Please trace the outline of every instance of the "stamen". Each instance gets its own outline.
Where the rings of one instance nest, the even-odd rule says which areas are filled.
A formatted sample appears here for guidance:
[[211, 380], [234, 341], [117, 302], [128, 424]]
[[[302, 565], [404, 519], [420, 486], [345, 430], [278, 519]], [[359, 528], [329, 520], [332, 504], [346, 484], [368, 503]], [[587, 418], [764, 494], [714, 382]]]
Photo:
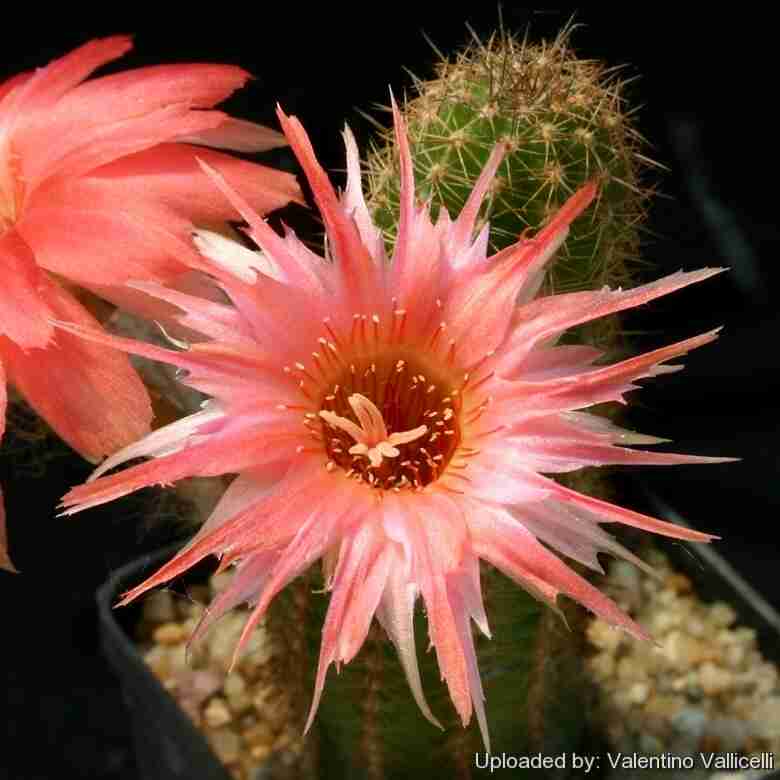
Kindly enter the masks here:
[[[331, 319], [330, 317], [325, 317], [323, 320], [323, 324], [335, 345], [338, 345], [338, 347], [343, 349], [343, 346], [338, 338], [336, 334], [330, 325]], [[337, 351], [334, 346], [333, 352]]]
[[395, 324], [397, 320], [399, 324], [397, 336], [391, 339], [391, 343], [402, 343], [403, 338], [407, 312], [403, 309], [393, 311], [394, 313], [393, 331], [395, 334]]

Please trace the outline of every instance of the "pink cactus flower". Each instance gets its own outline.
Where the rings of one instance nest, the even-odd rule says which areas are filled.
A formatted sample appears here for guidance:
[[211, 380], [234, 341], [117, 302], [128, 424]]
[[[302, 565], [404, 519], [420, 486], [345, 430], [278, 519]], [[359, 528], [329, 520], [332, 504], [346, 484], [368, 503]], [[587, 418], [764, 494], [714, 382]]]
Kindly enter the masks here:
[[[53, 329], [52, 317], [91, 326], [97, 323], [73, 294], [72, 286], [86, 288], [104, 298], [144, 313], [161, 311], [152, 299], [124, 285], [135, 278], [169, 285], [186, 278], [189, 261], [200, 261], [189, 240], [194, 224], [213, 227], [224, 223], [234, 213], [196, 163], [196, 156], [222, 169], [230, 182], [261, 214], [301, 198], [293, 176], [207, 149], [203, 145], [252, 152], [285, 144], [282, 134], [209, 109], [245, 83], [249, 75], [238, 67], [218, 65], [169, 65], [142, 68], [84, 81], [95, 69], [125, 54], [132, 46], [129, 38], [121, 36], [92, 41], [35, 72], [23, 73], [0, 84], [0, 380], [0, 436], [5, 428], [6, 378], [71, 447], [95, 462], [148, 432], [152, 414], [147, 392], [124, 354]], [[0, 521], [0, 556], [5, 556], [4, 526]]]
[[[175, 577], [211, 553], [221, 558], [220, 570], [235, 564], [233, 583], [218, 596], [195, 633], [196, 639], [220, 616], [243, 601], [253, 606], [236, 651], [236, 656], [278, 592], [320, 558], [330, 596], [308, 729], [316, 712], [329, 666], [349, 662], [359, 650], [375, 615], [396, 647], [413, 695], [425, 717], [438, 726], [422, 692], [413, 633], [413, 610], [421, 595], [440, 669], [464, 726], [475, 712], [487, 746], [488, 729], [470, 622], [490, 636], [480, 591], [479, 560], [486, 560], [551, 607], [562, 593], [639, 638], [647, 635], [609, 599], [541, 543], [596, 569], [598, 552], [606, 551], [643, 564], [600, 528], [601, 523], [619, 523], [676, 538], [703, 541], [713, 538], [567, 489], [546, 476], [593, 465], [716, 462], [720, 459], [641, 451], [626, 446], [660, 441], [622, 429], [582, 408], [623, 398], [637, 380], [675, 370], [665, 362], [715, 339], [714, 331], [609, 366], [596, 362], [602, 354], [591, 347], [556, 345], [556, 338], [569, 327], [646, 302], [717, 273], [718, 268], [676, 274], [632, 290], [608, 290], [536, 297], [544, 270], [566, 237], [570, 223], [587, 209], [598, 188], [591, 182], [575, 194], [538, 234], [487, 258], [488, 225], [473, 235], [480, 204], [502, 159], [503, 149], [497, 147], [456, 221], [443, 212], [433, 225], [426, 206], [415, 203], [412, 167], [403, 121], [396, 110], [395, 125], [401, 160], [400, 222], [394, 253], [389, 260], [361, 193], [358, 154], [351, 132], [345, 131], [348, 177], [345, 193], [337, 196], [297, 119], [278, 112], [283, 129], [307, 177], [327, 230], [327, 258], [313, 254], [291, 234], [277, 236], [217, 171], [206, 169], [244, 218], [261, 254], [205, 234], [197, 240], [234, 307], [204, 302], [148, 283], [142, 288], [181, 309], [181, 322], [213, 339], [178, 352], [113, 338], [78, 325], [64, 325], [69, 332], [172, 364], [187, 372], [186, 384], [212, 396], [201, 411], [161, 429], [104, 461], [89, 483], [72, 489], [63, 500], [66, 515], [106, 502], [145, 486], [196, 476], [238, 473], [200, 533], [170, 562], [124, 597], [122, 604]], [[104, 472], [141, 455], [153, 459], [106, 477]]]

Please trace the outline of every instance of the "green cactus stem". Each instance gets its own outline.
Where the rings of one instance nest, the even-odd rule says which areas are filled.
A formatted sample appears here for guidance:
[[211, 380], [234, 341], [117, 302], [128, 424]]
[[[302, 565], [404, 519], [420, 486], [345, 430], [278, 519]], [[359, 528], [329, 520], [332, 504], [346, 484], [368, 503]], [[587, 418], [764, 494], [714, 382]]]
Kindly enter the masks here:
[[[504, 34], [470, 46], [451, 61], [442, 58], [433, 81], [414, 80], [416, 94], [405, 102], [404, 113], [411, 143], [418, 194], [430, 200], [434, 217], [442, 206], [457, 216], [496, 143], [505, 143], [509, 149], [480, 215], [491, 224], [491, 245], [495, 251], [514, 243], [526, 231], [534, 232], [585, 182], [594, 177], [602, 182], [598, 202], [586, 218], [576, 221], [546, 281], [548, 290], [559, 293], [630, 282], [637, 263], [639, 232], [650, 190], [640, 184], [641, 169], [656, 165], [639, 151], [642, 141], [627, 112], [619, 72], [597, 61], [578, 59], [569, 47], [571, 28], [567, 28], [551, 43], [532, 45]], [[399, 188], [398, 159], [391, 130], [383, 129], [367, 160], [370, 206], [390, 245], [395, 237]], [[589, 340], [609, 344], [617, 337], [615, 319], [588, 330]]]

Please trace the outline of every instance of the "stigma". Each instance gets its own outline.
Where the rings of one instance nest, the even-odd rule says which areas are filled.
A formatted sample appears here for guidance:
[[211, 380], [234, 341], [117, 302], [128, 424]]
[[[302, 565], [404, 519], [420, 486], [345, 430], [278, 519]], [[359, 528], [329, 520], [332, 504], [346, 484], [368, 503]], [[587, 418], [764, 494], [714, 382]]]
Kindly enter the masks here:
[[356, 425], [353, 421], [326, 410], [319, 411], [320, 417], [332, 427], [344, 431], [356, 442], [348, 451], [350, 455], [365, 456], [373, 468], [381, 466], [383, 458], [396, 458], [400, 453], [396, 446], [413, 442], [426, 434], [429, 430], [425, 424], [410, 430], [388, 434], [384, 419], [380, 411], [372, 401], [359, 393], [354, 393], [348, 397], [348, 402], [360, 424]]

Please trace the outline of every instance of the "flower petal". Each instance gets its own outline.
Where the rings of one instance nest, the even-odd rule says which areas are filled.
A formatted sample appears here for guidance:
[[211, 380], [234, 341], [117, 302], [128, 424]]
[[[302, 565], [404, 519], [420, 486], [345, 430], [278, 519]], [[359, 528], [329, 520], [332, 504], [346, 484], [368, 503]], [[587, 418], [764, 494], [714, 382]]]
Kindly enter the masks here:
[[205, 173], [247, 222], [249, 226], [249, 234], [253, 239], [269, 257], [273, 265], [281, 271], [284, 280], [314, 295], [322, 292], [322, 284], [316, 272], [317, 266], [302, 263], [299, 255], [290, 251], [284, 240], [255, 212], [245, 198], [230, 185], [220, 170], [213, 168], [204, 160], [200, 160], [200, 165]]
[[339, 540], [347, 524], [359, 521], [370, 507], [373, 500], [365, 490], [357, 489], [351, 484], [345, 485], [340, 476], [327, 474], [322, 479], [331, 483], [318, 494], [312, 494], [309, 512], [298, 516], [299, 531], [281, 554], [258, 601], [243, 630], [234, 655], [234, 663], [254, 628], [265, 613], [272, 599], [291, 581], [298, 576], [315, 561], [323, 556], [326, 549]]
[[38, 267], [33, 252], [16, 230], [10, 230], [0, 237], [0, 277], [3, 281], [3, 291], [0, 297], [0, 338], [4, 335], [24, 350], [45, 347], [52, 337], [53, 329], [50, 323], [52, 312], [45, 300], [44, 291], [50, 284]]
[[477, 554], [498, 568], [538, 598], [542, 598], [554, 607], [557, 595], [562, 592], [574, 599], [596, 614], [640, 639], [649, 638], [642, 628], [621, 611], [616, 604], [576, 573], [539, 543], [532, 534], [507, 512], [483, 504], [467, 514]]
[[506, 154], [507, 149], [506, 144], [498, 143], [494, 148], [489, 158], [469, 195], [467, 200], [457, 219], [452, 225], [449, 237], [451, 255], [457, 256], [457, 250], [470, 243], [475, 227], [478, 214], [486, 194], [493, 183], [496, 173]]
[[358, 229], [363, 243], [368, 249], [375, 262], [381, 265], [385, 259], [384, 239], [381, 232], [374, 223], [366, 205], [362, 190], [359, 154], [355, 138], [347, 124], [342, 133], [346, 149], [347, 167], [347, 184], [342, 199], [343, 206], [347, 213], [351, 215]]
[[187, 270], [188, 259], [195, 268], [202, 260], [189, 239], [190, 223], [167, 209], [140, 202], [114, 204], [114, 208], [97, 209], [75, 202], [64, 205], [55, 202], [27, 210], [16, 228], [33, 249], [37, 262], [44, 268], [84, 287], [120, 285], [132, 280], [156, 281], [163, 284], [176, 278]]
[[534, 478], [540, 487], [547, 487], [552, 495], [565, 505], [575, 510], [581, 509], [598, 518], [598, 522], [616, 522], [668, 537], [697, 542], [709, 542], [720, 537], [687, 528], [654, 518], [569, 489], [552, 480], [536, 474]]
[[196, 296], [186, 294], [153, 282], [132, 281], [127, 283], [127, 287], [146, 293], [155, 299], [165, 301], [173, 305], [182, 313], [174, 316], [174, 320], [182, 325], [214, 340], [236, 344], [250, 341], [250, 333], [246, 322], [233, 307]]
[[[265, 417], [256, 417], [254, 424], [236, 425], [232, 419], [218, 434], [194, 436], [186, 446], [153, 460], [127, 469], [117, 474], [101, 477], [90, 483], [73, 488], [63, 499], [64, 514], [69, 515], [120, 497], [140, 488], [156, 484], [169, 484], [190, 476], [218, 476], [223, 474], [238, 473], [247, 468], [259, 468], [265, 464], [275, 463], [282, 458], [291, 456], [301, 435], [289, 432], [289, 424], [273, 425], [279, 422], [279, 415], [270, 409]], [[190, 427], [179, 421], [176, 425], [180, 434], [191, 434]]]
[[498, 364], [498, 372], [500, 376], [519, 378], [526, 373], [525, 360], [535, 346], [567, 329], [601, 317], [641, 305], [687, 286], [704, 280], [722, 272], [723, 268], [705, 268], [689, 273], [679, 272], [630, 290], [611, 290], [606, 287], [598, 291], [587, 291], [547, 296], [533, 301], [518, 309], [514, 322], [514, 330]]
[[[146, 389], [126, 357], [118, 351], [91, 343], [60, 330], [54, 342], [42, 349], [33, 349], [26, 353], [10, 342], [1, 348], [11, 381], [25, 398], [68, 444], [89, 460], [96, 461], [148, 433], [152, 415], [151, 405]], [[97, 321], [63, 288], [51, 282], [45, 293], [46, 303], [55, 316], [92, 328], [99, 327]]]
[[128, 36], [115, 36], [90, 41], [35, 72], [21, 75], [13, 86], [18, 88], [11, 104], [3, 106], [3, 115], [10, 118], [10, 126], [1, 129], [9, 130], [18, 128], [24, 120], [34, 117], [40, 112], [49, 110], [69, 91], [78, 85], [97, 68], [124, 55], [132, 48], [132, 39]]
[[257, 551], [238, 563], [236, 572], [230, 584], [218, 594], [202, 615], [188, 642], [187, 648], [188, 652], [199, 643], [215, 622], [239, 604], [253, 602], [262, 590], [273, 567], [276, 563], [281, 552], [278, 548]]
[[[243, 550], [243, 556], [253, 555], [261, 549], [275, 549], [287, 545], [294, 534], [278, 533], [279, 515], [292, 504], [299, 518], [303, 505], [299, 499], [305, 498], [311, 510], [312, 488], [315, 492], [321, 477], [318, 471], [312, 474], [310, 459], [303, 458], [265, 495], [261, 496], [258, 501], [248, 501], [238, 513], [216, 523], [205, 533], [200, 532], [173, 558], [145, 581], [124, 594], [118, 606], [126, 605], [150, 589], [175, 578], [209, 555], [220, 555], [226, 550], [237, 547]], [[257, 536], [270, 528], [277, 530], [276, 537], [264, 546], [257, 546]]]
[[518, 422], [523, 419], [579, 409], [611, 401], [623, 401], [624, 394], [638, 387], [633, 383], [641, 379], [679, 370], [680, 366], [664, 366], [664, 362], [687, 353], [716, 339], [720, 328], [609, 366], [589, 367], [583, 372], [537, 382], [524, 380], [495, 382], [493, 389], [494, 403], [491, 408], [491, 417]]
[[196, 144], [214, 148], [249, 153], [261, 152], [288, 145], [283, 135], [267, 127], [244, 120], [231, 117], [227, 117], [218, 127], [189, 136], [181, 137], [175, 139], [180, 143]]
[[[454, 615], [461, 646], [467, 665], [470, 693], [485, 749], [490, 754], [491, 748], [485, 709], [485, 697], [478, 668], [473, 636], [470, 623], [472, 617], [478, 622], [484, 621], [484, 609], [479, 591], [478, 559], [472, 556], [464, 565], [464, 570], [449, 575], [447, 579], [447, 589], [449, 601]], [[474, 591], [475, 579], [477, 591]], [[472, 570], [476, 569], [476, 577]]]
[[363, 306], [372, 306], [376, 300], [376, 283], [380, 276], [381, 269], [376, 265], [363, 241], [355, 223], [338, 198], [328, 177], [317, 160], [307, 134], [296, 117], [287, 115], [278, 107], [277, 115], [290, 145], [304, 171], [326, 227], [329, 249], [333, 257], [345, 299], [357, 306], [359, 311]]
[[407, 495], [387, 496], [384, 503], [392, 502], [392, 510], [403, 517], [415, 559], [414, 576], [426, 606], [431, 642], [435, 648], [440, 671], [447, 684], [452, 700], [464, 726], [469, 722], [472, 712], [472, 703], [467, 661], [447, 588], [447, 573], [459, 567], [463, 557], [466, 531], [462, 514], [440, 498], [416, 493], [417, 501]]
[[328, 668], [333, 663], [348, 663], [356, 654], [365, 640], [372, 620], [383, 593], [393, 559], [392, 552], [381, 544], [381, 535], [375, 531], [372, 523], [362, 523], [352, 535], [342, 541], [338, 560], [331, 587], [332, 593], [323, 629], [321, 649], [315, 681], [314, 693], [304, 732], [309, 731], [318, 708]]
[[440, 729], [444, 728], [440, 722], [432, 713], [423, 693], [416, 651], [414, 629], [414, 607], [418, 592], [418, 588], [408, 577], [403, 559], [395, 552], [395, 559], [389, 573], [387, 583], [377, 613], [377, 618], [391, 640], [396, 649], [414, 699], [426, 719]]
[[498, 346], [503, 341], [523, 287], [533, 283], [568, 235], [569, 226], [589, 205], [596, 193], [596, 185], [591, 182], [574, 194], [534, 238], [521, 241], [495, 255], [486, 263], [464, 267], [445, 305], [442, 318], [455, 336], [459, 358], [468, 365]]
[[588, 466], [619, 465], [662, 465], [723, 463], [734, 459], [670, 453], [649, 452], [618, 447], [579, 430], [557, 415], [523, 421], [514, 426], [511, 434], [501, 439], [500, 449], [508, 448], [515, 451], [528, 469], [544, 473], [561, 473], [575, 470]]
[[161, 143], [151, 148], [124, 156], [92, 171], [89, 175], [46, 190], [46, 199], [49, 204], [59, 198], [64, 202], [113, 206], [124, 203], [156, 202], [193, 222], [204, 226], [235, 218], [234, 207], [217, 189], [199, 164], [198, 160], [218, 169], [235, 190], [240, 193], [253, 210], [261, 214], [280, 208], [291, 202], [303, 203], [303, 197], [295, 179], [291, 174], [244, 160], [219, 152], [180, 143]]
[[98, 468], [94, 470], [87, 481], [92, 482], [108, 471], [131, 460], [142, 457], [161, 457], [178, 452], [186, 446], [189, 440], [198, 430], [200, 426], [216, 420], [225, 420], [225, 412], [213, 402], [201, 411], [184, 417], [169, 424], [158, 428], [144, 437], [123, 448], [104, 460]]
[[[247, 81], [248, 73], [234, 66], [199, 64], [161, 65], [125, 71], [89, 81], [73, 89], [61, 88], [55, 111], [44, 111], [45, 106], [32, 106], [28, 97], [20, 107], [29, 121], [13, 138], [16, 151], [23, 157], [25, 178], [32, 189], [54, 173], [83, 173], [126, 154], [160, 143], [211, 132], [218, 132], [228, 117], [218, 112], [195, 110], [209, 108], [223, 100]], [[106, 42], [96, 41], [62, 59], [73, 58], [91, 46], [99, 46]], [[114, 56], [124, 53], [117, 48]]]

